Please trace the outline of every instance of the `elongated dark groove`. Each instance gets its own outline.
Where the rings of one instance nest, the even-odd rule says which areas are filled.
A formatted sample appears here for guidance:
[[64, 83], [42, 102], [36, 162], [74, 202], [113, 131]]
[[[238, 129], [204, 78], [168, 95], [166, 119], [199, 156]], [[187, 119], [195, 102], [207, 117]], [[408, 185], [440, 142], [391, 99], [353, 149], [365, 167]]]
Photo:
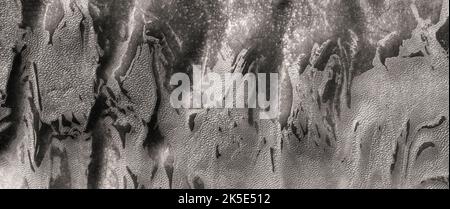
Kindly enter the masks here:
[[425, 129], [432, 129], [437, 127], [441, 125], [446, 121], [446, 117], [445, 116], [441, 116], [438, 121], [432, 124], [425, 125], [419, 128], [421, 129], [418, 130]]
[[271, 147], [270, 150], [270, 156], [272, 168], [272, 172], [275, 172], [275, 155], [274, 157], [275, 153], [275, 149]]
[[416, 159], [421, 155], [424, 150], [428, 148], [432, 148], [436, 146], [433, 142], [426, 142], [424, 143], [420, 146], [416, 155]]
[[131, 178], [133, 183], [134, 189], [137, 189], [139, 185], [137, 178], [137, 175], [133, 173], [129, 167], [127, 166], [126, 165], [126, 169]]

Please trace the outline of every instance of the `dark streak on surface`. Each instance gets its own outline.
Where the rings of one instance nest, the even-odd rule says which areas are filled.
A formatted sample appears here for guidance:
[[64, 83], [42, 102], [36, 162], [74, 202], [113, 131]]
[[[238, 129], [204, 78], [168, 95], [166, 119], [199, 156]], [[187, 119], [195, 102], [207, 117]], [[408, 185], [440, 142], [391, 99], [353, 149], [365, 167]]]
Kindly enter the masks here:
[[137, 179], [137, 175], [136, 175], [132, 172], [128, 166], [126, 166], [126, 169], [131, 178], [133, 183], [134, 189], [137, 189], [139, 185]]
[[193, 188], [196, 189], [205, 189], [205, 185], [203, 181], [199, 176], [195, 176], [193, 179], [192, 184], [193, 184]]
[[39, 14], [42, 10], [44, 5], [42, 1], [40, 0], [21, 0], [22, 6], [22, 21], [18, 27], [25, 28], [29, 27], [33, 30], [39, 20]]
[[115, 123], [114, 122], [113, 127], [118, 131], [120, 139], [122, 143], [122, 148], [125, 148], [126, 138], [126, 136], [130, 133], [131, 129], [131, 125], [128, 123], [127, 123], [124, 125], [119, 124]]
[[217, 160], [219, 157], [221, 157], [221, 155], [219, 149], [219, 145], [216, 145], [215, 148], [215, 156]]
[[359, 124], [359, 121], [357, 121], [354, 128], [354, 132], [356, 132], [358, 128]]
[[275, 152], [274, 148], [271, 147], [270, 150], [271, 163], [272, 167], [272, 172], [275, 172], [275, 164], [274, 153], [275, 155], [274, 150]]
[[423, 151], [428, 148], [432, 148], [436, 146], [435, 145], [433, 142], [426, 142], [424, 143], [420, 146], [416, 155], [416, 159], [420, 156]]
[[399, 146], [400, 146], [398, 142], [397, 142], [395, 146], [395, 150], [392, 156], [393, 160], [392, 164], [391, 162], [390, 170], [391, 174], [392, 174], [395, 168], [395, 166], [396, 164], [399, 151]]
[[153, 180], [155, 177], [158, 170], [158, 166], [156, 165], [155, 164], [152, 168], [150, 179]]
[[104, 150], [103, 148], [106, 143], [103, 134], [104, 134], [104, 130], [102, 126], [103, 124], [99, 120], [105, 107], [105, 98], [101, 95], [96, 101], [90, 112], [87, 126], [85, 131], [91, 132], [92, 148], [91, 156], [91, 160], [88, 166], [88, 178], [87, 180], [88, 184], [88, 188], [98, 188], [98, 184], [102, 170], [102, 164], [104, 157]]
[[172, 188], [173, 179], [174, 165], [174, 160], [175, 160], [173, 155], [171, 152], [164, 163], [164, 167], [166, 174], [168, 178], [169, 184], [169, 188]]
[[5, 107], [11, 109], [11, 113], [0, 121], [0, 125], [4, 121], [13, 123], [7, 129], [0, 133], [0, 153], [7, 149], [11, 142], [16, 138], [19, 125], [22, 114], [23, 97], [24, 91], [23, 86], [24, 86], [21, 82], [22, 75], [25, 69], [22, 66], [22, 52], [26, 47], [25, 45], [22, 49], [18, 50], [14, 48], [13, 49], [14, 54], [12, 66], [9, 77], [7, 81], [6, 90], [6, 99], [4, 104], [1, 104], [0, 108]]
[[[70, 189], [71, 187], [71, 177], [69, 167], [68, 156], [66, 150], [62, 151], [55, 147], [52, 147], [50, 151], [50, 155], [52, 171], [52, 174], [50, 178], [49, 187], [51, 189]], [[60, 174], [57, 176], [53, 176], [54, 172]], [[55, 171], [55, 169], [59, 170], [60, 171]]]
[[159, 129], [158, 122], [158, 115], [160, 111], [161, 105], [161, 93], [163, 86], [160, 80], [160, 76], [158, 73], [160, 67], [159, 62], [157, 57], [157, 53], [154, 47], [156, 47], [149, 44], [152, 50], [151, 54], [152, 54], [154, 62], [153, 62], [151, 70], [152, 70], [154, 81], [156, 84], [156, 103], [150, 121], [146, 124], [147, 130], [147, 134], [145, 140], [144, 138], [143, 146], [147, 148], [149, 153], [150, 157], [155, 160], [158, 158], [158, 151], [164, 142], [164, 138], [162, 134]]
[[436, 33], [436, 38], [437, 40], [441, 45], [447, 52], [448, 55], [449, 51], [449, 18], [447, 18], [444, 25], [440, 28], [439, 29]]
[[439, 120], [439, 121], [436, 122], [432, 124], [425, 125], [419, 128], [419, 130], [424, 129], [432, 129], [437, 127], [441, 125], [446, 121], [446, 117], [445, 116], [441, 116]]
[[34, 169], [32, 158], [31, 160], [31, 155], [29, 150], [27, 150], [28, 157], [30, 165], [30, 167], [33, 173], [34, 171], [35, 173], [35, 167]]
[[193, 131], [195, 126], [195, 120], [197, 113], [192, 113], [194, 114], [189, 115], [189, 120], [188, 122], [189, 128], [192, 132]]

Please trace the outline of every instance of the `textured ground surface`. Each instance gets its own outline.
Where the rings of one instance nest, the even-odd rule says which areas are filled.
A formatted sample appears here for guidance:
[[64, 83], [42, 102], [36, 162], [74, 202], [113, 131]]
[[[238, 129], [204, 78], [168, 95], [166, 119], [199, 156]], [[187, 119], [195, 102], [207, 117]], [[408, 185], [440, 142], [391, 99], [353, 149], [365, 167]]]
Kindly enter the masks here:
[[[449, 188], [449, 51], [449, 3], [445, 0], [212, 0], [0, 0], [0, 188]], [[168, 84], [171, 75], [177, 72], [191, 73], [193, 65], [200, 65], [205, 71], [253, 73], [280, 73], [281, 108], [278, 119], [260, 120], [255, 109], [173, 109], [168, 102], [173, 87]]]

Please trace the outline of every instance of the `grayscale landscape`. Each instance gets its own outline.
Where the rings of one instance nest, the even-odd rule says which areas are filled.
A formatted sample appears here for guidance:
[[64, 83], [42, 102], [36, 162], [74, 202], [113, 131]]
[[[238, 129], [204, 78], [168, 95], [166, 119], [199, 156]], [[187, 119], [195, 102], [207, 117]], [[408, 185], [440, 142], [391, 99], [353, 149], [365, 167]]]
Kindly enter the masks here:
[[[449, 189], [449, 2], [445, 0], [0, 0], [0, 188], [78, 188], [85, 189], [108, 188], [122, 189], [183, 188], [296, 189], [325, 188], [335, 189], [360, 188]], [[279, 108], [275, 118], [261, 119], [261, 108], [173, 108], [170, 94], [177, 88], [169, 82], [174, 74], [183, 73], [191, 78], [196, 67], [205, 75], [212, 73], [266, 74], [277, 73], [278, 83], [268, 82], [266, 91], [277, 87], [279, 94]]]

